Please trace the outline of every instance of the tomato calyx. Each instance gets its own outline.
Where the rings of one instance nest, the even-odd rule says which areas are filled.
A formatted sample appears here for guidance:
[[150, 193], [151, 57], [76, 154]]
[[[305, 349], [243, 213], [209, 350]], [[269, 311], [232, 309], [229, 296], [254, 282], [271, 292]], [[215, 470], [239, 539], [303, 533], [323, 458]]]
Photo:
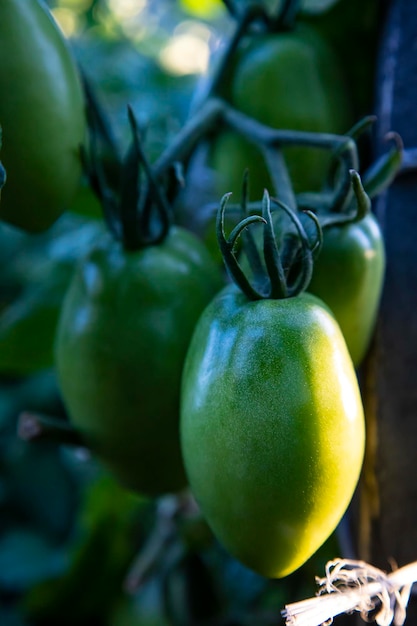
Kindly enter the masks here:
[[125, 250], [132, 251], [160, 243], [167, 237], [171, 224], [171, 211], [164, 190], [153, 172], [144, 150], [142, 133], [132, 108], [128, 105], [128, 119], [133, 139], [124, 158], [120, 156], [118, 148], [111, 132], [111, 128], [90, 87], [86, 91], [89, 111], [90, 149], [89, 154], [84, 150], [82, 154], [84, 169], [93, 190], [100, 201], [103, 211], [103, 215], [109, 230], [116, 239], [122, 241]]
[[349, 169], [350, 184], [350, 188], [348, 196], [349, 200], [347, 207], [343, 212], [335, 213], [317, 210], [316, 215], [322, 229], [324, 229], [335, 226], [343, 226], [356, 223], [362, 221], [371, 211], [371, 200], [363, 185], [361, 177], [355, 169]]
[[[128, 112], [130, 125], [132, 130], [133, 140], [126, 156], [122, 170], [121, 199], [120, 203], [124, 245], [126, 249], [133, 250], [149, 245], [156, 245], [164, 240], [169, 231], [171, 223], [171, 211], [161, 185], [157, 181], [144, 151], [142, 139], [138, 123], [130, 106]], [[145, 177], [144, 184], [141, 190], [141, 166]]]
[[[319, 214], [322, 227], [351, 222], [356, 212], [352, 210], [352, 204], [355, 199], [354, 189], [352, 185], [351, 176], [351, 171], [360, 171], [359, 154], [357, 164], [350, 163], [345, 159], [344, 152], [348, 149], [341, 144], [335, 144], [333, 165], [330, 169], [327, 185], [323, 191], [298, 193], [296, 197], [297, 205], [303, 209], [308, 208], [315, 211]], [[400, 173], [403, 161], [404, 148], [402, 140], [399, 134], [393, 131], [386, 134], [385, 140], [392, 143], [391, 147], [372, 162], [361, 174], [363, 188], [371, 200], [388, 188], [396, 177]], [[357, 142], [364, 133], [369, 130], [376, 120], [375, 116], [367, 116], [361, 120], [345, 135], [349, 142], [353, 142], [356, 147]]]
[[363, 174], [363, 181], [364, 187], [370, 198], [374, 198], [387, 188], [393, 181], [399, 172], [401, 168], [403, 160], [404, 147], [402, 139], [398, 133], [391, 131], [385, 137], [385, 141], [392, 141], [392, 145], [389, 151], [381, 155]]
[[[322, 245], [322, 231], [317, 217], [310, 211], [303, 211], [313, 222], [316, 230], [316, 237], [311, 241], [300, 219], [294, 211], [279, 199], [271, 197], [265, 189], [261, 205], [263, 214], [248, 215], [247, 174], [244, 179], [241, 209], [244, 217], [232, 230], [227, 238], [225, 231], [225, 213], [230, 194], [225, 194], [221, 201], [216, 220], [216, 233], [225, 265], [231, 277], [249, 300], [272, 299], [281, 299], [294, 297], [306, 289], [311, 280], [314, 260]], [[278, 243], [271, 204], [283, 212], [289, 221], [289, 226], [284, 229], [280, 223], [280, 239]], [[251, 278], [248, 278], [247, 273], [242, 267], [236, 253], [236, 244], [242, 234], [243, 249], [248, 261]], [[263, 245], [260, 253], [249, 228], [253, 224], [260, 224], [262, 228]]]

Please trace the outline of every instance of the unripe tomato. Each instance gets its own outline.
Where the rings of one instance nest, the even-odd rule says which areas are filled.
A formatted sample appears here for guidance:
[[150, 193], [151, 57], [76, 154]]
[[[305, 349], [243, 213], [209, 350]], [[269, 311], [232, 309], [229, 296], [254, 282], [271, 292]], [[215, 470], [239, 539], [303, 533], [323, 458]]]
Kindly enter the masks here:
[[42, 231], [50, 226], [67, 207], [79, 184], [81, 169], [79, 149], [85, 138], [85, 121], [83, 92], [75, 64], [63, 36], [45, 6], [37, 0], [1, 0], [0, 6], [0, 124], [3, 134], [1, 158], [7, 173], [7, 183], [1, 192], [0, 218], [14, 225], [32, 232]]
[[56, 361], [61, 388], [71, 421], [80, 432], [86, 443], [110, 468], [121, 482], [131, 489], [147, 495], [155, 495], [183, 488], [186, 484], [179, 442], [179, 405], [181, 373], [188, 345], [199, 315], [222, 284], [218, 268], [201, 242], [191, 233], [174, 227], [161, 244], [149, 246], [134, 252], [126, 252], [120, 243], [110, 238], [99, 245], [83, 261], [75, 275], [65, 299], [56, 339]]
[[[299, 26], [296, 30], [274, 34], [258, 34], [247, 38], [237, 52], [228, 98], [233, 106], [266, 125], [276, 128], [341, 134], [347, 132], [352, 123], [350, 100], [341, 70], [332, 49], [310, 28]], [[236, 134], [220, 139], [214, 145], [212, 160], [213, 166], [221, 175], [222, 193], [230, 191], [240, 194], [242, 174], [242, 160], [249, 169], [253, 197], [262, 196], [263, 187], [272, 188], [265, 170], [259, 174], [261, 160], [259, 152]], [[284, 150], [295, 191], [319, 190], [324, 180], [329, 156], [326, 151], [307, 147], [291, 147]]]
[[249, 567], [266, 577], [283, 577], [302, 565], [332, 533], [349, 504], [360, 474], [364, 450], [364, 424], [363, 409], [355, 373], [340, 329], [329, 311], [319, 299], [307, 293], [282, 300], [250, 300], [233, 285], [220, 292], [203, 313], [194, 333], [185, 364], [182, 387], [181, 438], [184, 461], [191, 488], [212, 530], [231, 553]]
[[331, 309], [342, 331], [355, 367], [360, 365], [368, 349], [374, 329], [382, 291], [385, 269], [385, 249], [381, 230], [373, 214], [369, 212], [364, 218], [357, 222], [344, 225], [336, 225], [325, 229], [322, 249], [314, 265], [313, 275], [308, 290], [324, 301]]

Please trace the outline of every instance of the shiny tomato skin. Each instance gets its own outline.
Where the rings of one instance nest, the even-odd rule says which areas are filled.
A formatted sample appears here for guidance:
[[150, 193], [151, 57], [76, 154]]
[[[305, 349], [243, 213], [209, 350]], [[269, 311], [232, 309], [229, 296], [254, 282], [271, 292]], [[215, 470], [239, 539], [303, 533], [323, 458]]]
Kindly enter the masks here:
[[78, 71], [66, 41], [45, 5], [37, 0], [2, 0], [0, 4], [0, 122], [3, 136], [1, 158], [7, 173], [7, 181], [1, 193], [0, 219], [31, 232], [40, 232], [48, 228], [69, 205], [78, 187], [81, 175], [80, 145], [85, 141], [86, 122], [83, 92]]
[[222, 285], [222, 279], [209, 253], [195, 236], [174, 226], [163, 243], [127, 253], [120, 244], [109, 237], [93, 250], [82, 263], [75, 275], [65, 299], [58, 329], [55, 353], [60, 386], [72, 423], [80, 432], [86, 443], [102, 460], [125, 486], [144, 495], [152, 496], [179, 490], [186, 486], [179, 441], [179, 402], [181, 373], [189, 342], [200, 313]]
[[308, 291], [320, 298], [330, 307], [342, 331], [355, 367], [359, 367], [367, 353], [375, 328], [383, 285], [386, 265], [384, 241], [378, 222], [373, 214], [369, 214], [358, 222], [344, 225], [336, 225], [325, 229], [323, 246], [314, 266], [313, 275]]
[[262, 575], [274, 578], [286, 576], [302, 565], [332, 533], [348, 506], [359, 478], [364, 452], [364, 426], [363, 409], [353, 366], [339, 328], [330, 312], [320, 300], [309, 294], [283, 300], [250, 301], [234, 287], [225, 287], [205, 310], [197, 326], [187, 356], [182, 383], [181, 440], [185, 465], [191, 488], [212, 530], [228, 550], [246, 565]]

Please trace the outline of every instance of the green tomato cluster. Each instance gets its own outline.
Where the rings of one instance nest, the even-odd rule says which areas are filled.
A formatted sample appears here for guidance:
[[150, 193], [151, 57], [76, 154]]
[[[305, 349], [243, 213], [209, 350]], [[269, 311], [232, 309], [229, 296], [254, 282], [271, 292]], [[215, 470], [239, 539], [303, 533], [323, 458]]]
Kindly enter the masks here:
[[[161, 239], [134, 250], [94, 228], [85, 245], [86, 254], [73, 276], [62, 307], [55, 344], [55, 359], [63, 399], [70, 419], [85, 443], [127, 488], [151, 497], [190, 486], [213, 532], [238, 559], [264, 576], [282, 578], [301, 566], [333, 532], [349, 504], [361, 473], [365, 441], [364, 414], [355, 370], [368, 349], [376, 319], [385, 265], [383, 241], [376, 220], [369, 213], [362, 220], [326, 228], [322, 247], [307, 292], [289, 298], [251, 300], [234, 285], [224, 286], [224, 277], [204, 244], [192, 233], [173, 225]], [[80, 173], [79, 149], [85, 134], [84, 101], [79, 76], [61, 34], [37, 0], [2, 0], [0, 7], [0, 122], [3, 133], [2, 157], [8, 180], [1, 193], [0, 218], [31, 232], [42, 231], [56, 220], [78, 188]], [[344, 133], [351, 124], [350, 104], [336, 60], [316, 34], [302, 27], [287, 33], [254, 35], [237, 50], [225, 98], [236, 108], [270, 127], [324, 133]], [[271, 183], [261, 156], [239, 136], [225, 132], [217, 138], [211, 153], [212, 163], [221, 176], [222, 191], [240, 191], [242, 172], [248, 166], [255, 196]], [[284, 148], [284, 153], [295, 192], [320, 190], [329, 166], [329, 155], [308, 147]], [[41, 290], [46, 306], [33, 308], [44, 328], [53, 327], [74, 260], [63, 254], [59, 273], [50, 270], [50, 285]], [[28, 362], [28, 369], [50, 363], [50, 332], [47, 352]], [[17, 90], [5, 89], [17, 72], [22, 77]], [[20, 325], [28, 336], [35, 332], [25, 317]], [[4, 363], [14, 363], [5, 350]]]

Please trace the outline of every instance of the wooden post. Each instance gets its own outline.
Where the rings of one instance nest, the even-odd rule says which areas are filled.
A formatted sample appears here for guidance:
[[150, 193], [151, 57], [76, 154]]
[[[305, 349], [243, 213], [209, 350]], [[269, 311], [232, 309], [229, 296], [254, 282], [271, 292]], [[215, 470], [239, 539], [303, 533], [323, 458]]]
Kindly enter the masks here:
[[[363, 389], [368, 431], [367, 454], [360, 496], [360, 508], [358, 532], [359, 556], [377, 566], [387, 570], [394, 561], [400, 566], [417, 559], [417, 170], [400, 176], [384, 196], [376, 203], [376, 212], [384, 231], [387, 254], [386, 278], [378, 326], [372, 351], [363, 371]], [[381, 40], [377, 81], [376, 113], [378, 117], [377, 148], [382, 149], [385, 134], [393, 129], [401, 135], [406, 149], [417, 148], [417, 2], [410, 0], [392, 0], [388, 8]], [[417, 624], [417, 602], [411, 601], [406, 624]]]

